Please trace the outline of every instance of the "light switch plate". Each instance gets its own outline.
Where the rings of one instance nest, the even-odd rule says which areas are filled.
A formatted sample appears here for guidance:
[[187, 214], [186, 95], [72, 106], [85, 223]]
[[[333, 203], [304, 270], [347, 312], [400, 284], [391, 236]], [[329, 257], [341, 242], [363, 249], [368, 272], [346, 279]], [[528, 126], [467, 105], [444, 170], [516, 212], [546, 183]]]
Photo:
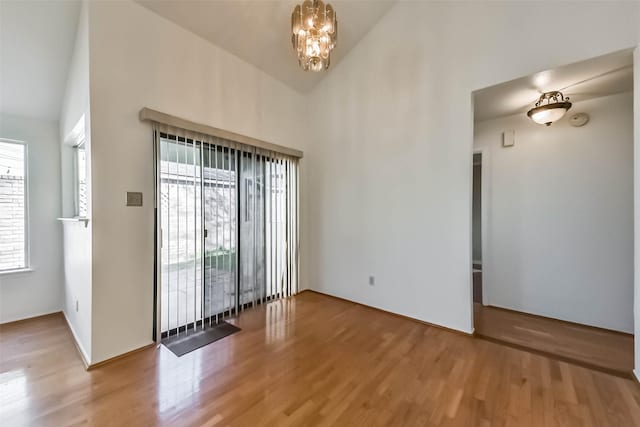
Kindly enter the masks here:
[[126, 206], [134, 206], [136, 207], [143, 206], [143, 196], [141, 192], [127, 192]]

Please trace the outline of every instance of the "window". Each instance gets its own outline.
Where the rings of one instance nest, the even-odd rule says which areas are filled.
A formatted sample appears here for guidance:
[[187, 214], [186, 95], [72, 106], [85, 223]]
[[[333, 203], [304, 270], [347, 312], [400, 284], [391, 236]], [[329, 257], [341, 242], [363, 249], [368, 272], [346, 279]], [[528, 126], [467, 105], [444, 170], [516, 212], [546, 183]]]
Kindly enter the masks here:
[[75, 205], [76, 215], [79, 217], [87, 217], [87, 192], [86, 169], [86, 154], [84, 141], [83, 141], [74, 147], [75, 163]]
[[27, 200], [27, 146], [23, 142], [4, 140], [0, 140], [0, 271], [6, 271], [27, 268], [28, 264]]

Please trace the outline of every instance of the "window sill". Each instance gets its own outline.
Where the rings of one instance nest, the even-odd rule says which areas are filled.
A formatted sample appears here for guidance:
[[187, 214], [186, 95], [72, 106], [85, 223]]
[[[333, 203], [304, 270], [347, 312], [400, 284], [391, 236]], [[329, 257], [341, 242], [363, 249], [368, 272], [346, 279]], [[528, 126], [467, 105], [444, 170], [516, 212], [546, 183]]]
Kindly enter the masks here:
[[89, 218], [85, 217], [71, 217], [67, 218], [58, 218], [56, 219], [64, 223], [65, 222], [83, 222], [86, 229], [87, 225], [88, 227]]
[[27, 273], [35, 271], [33, 268], [29, 267], [24, 267], [26, 268], [22, 268], [7, 270], [0, 270], [0, 276], [5, 275], [16, 274]]

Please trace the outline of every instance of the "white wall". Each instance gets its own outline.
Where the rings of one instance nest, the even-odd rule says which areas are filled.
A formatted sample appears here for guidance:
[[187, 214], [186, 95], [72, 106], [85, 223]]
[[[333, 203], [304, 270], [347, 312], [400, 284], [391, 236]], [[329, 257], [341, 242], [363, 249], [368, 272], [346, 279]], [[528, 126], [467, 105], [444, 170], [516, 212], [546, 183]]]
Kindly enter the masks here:
[[[90, 2], [91, 109], [93, 202], [93, 363], [151, 343], [153, 318], [153, 162], [151, 126], [138, 120], [139, 109], [146, 107], [282, 145], [305, 149], [305, 101], [302, 96], [245, 62], [134, 3], [124, 2]], [[143, 191], [144, 206], [140, 208], [125, 207], [125, 191]]]
[[58, 127], [57, 122], [6, 115], [0, 115], [0, 138], [19, 140], [27, 143], [28, 157], [28, 191], [30, 266], [34, 271], [0, 275], [0, 323], [61, 311], [62, 301], [62, 261], [60, 250], [62, 243], [61, 229], [56, 219], [60, 214], [60, 173]]
[[[575, 103], [569, 113], [586, 112], [592, 118], [586, 126], [578, 128], [571, 127], [566, 118], [548, 127], [535, 124], [524, 113], [475, 123], [473, 144], [489, 156], [490, 165], [485, 166], [490, 190], [487, 224], [486, 251], [483, 262], [483, 288], [487, 304], [633, 334], [633, 95], [631, 92]], [[502, 148], [502, 131], [514, 128], [516, 135], [515, 147]]]
[[[91, 157], [89, 79], [89, 51], [88, 12], [87, 5], [83, 4], [78, 24], [76, 39], [60, 115], [60, 134], [59, 138], [60, 162], [62, 166], [62, 193], [60, 198], [62, 202], [62, 212], [65, 217], [75, 216], [74, 199], [74, 174], [73, 151], [69, 137], [79, 121], [84, 119], [85, 133], [85, 148], [87, 153], [88, 217], [91, 217]], [[63, 249], [64, 257], [64, 300], [63, 309], [76, 340], [89, 364], [92, 360], [91, 344], [92, 304], [92, 286], [91, 279], [92, 249], [91, 245], [92, 225], [91, 220], [86, 227], [80, 222], [64, 222], [57, 227], [63, 229], [64, 239]]]
[[[334, 67], [309, 97], [315, 139], [307, 151], [307, 162], [311, 164], [309, 181], [308, 232], [311, 288], [466, 332], [472, 332], [471, 255], [471, 170], [473, 133], [471, 91], [540, 71], [637, 45], [637, 3], [582, 3], [578, 9], [571, 3], [521, 2], [398, 2], [343, 60]], [[570, 37], [557, 37], [558, 22], [570, 27]], [[607, 31], [593, 31], [602, 26], [602, 17], [607, 16]], [[367, 276], [376, 275], [376, 286], [368, 286]]]

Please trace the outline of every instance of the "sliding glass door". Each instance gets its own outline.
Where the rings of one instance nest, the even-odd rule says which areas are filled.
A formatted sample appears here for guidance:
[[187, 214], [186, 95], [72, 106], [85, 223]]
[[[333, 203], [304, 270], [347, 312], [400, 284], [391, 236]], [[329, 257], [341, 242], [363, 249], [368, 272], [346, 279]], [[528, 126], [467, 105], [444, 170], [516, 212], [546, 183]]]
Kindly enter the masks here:
[[207, 144], [203, 144], [203, 171], [204, 175], [203, 188], [203, 218], [205, 230], [203, 243], [204, 247], [204, 279], [203, 298], [205, 319], [216, 317], [216, 322], [220, 319], [223, 313], [229, 313], [235, 308], [237, 295], [236, 285], [237, 265], [237, 202], [236, 151], [224, 147]]
[[159, 264], [156, 295], [159, 329], [163, 336], [184, 333], [211, 325], [242, 310], [275, 298], [291, 295], [297, 291], [297, 166], [296, 161], [225, 140], [203, 136], [177, 135], [155, 129], [157, 161], [157, 208], [158, 232], [160, 245], [157, 258]]
[[198, 241], [202, 232], [201, 219], [202, 211], [201, 194], [202, 184], [200, 162], [200, 148], [197, 144], [189, 143], [185, 140], [162, 138], [160, 153], [161, 157], [160, 168], [160, 207], [162, 250], [162, 287], [161, 314], [163, 331], [173, 330], [191, 324], [202, 317], [202, 272], [201, 260], [202, 248]]

